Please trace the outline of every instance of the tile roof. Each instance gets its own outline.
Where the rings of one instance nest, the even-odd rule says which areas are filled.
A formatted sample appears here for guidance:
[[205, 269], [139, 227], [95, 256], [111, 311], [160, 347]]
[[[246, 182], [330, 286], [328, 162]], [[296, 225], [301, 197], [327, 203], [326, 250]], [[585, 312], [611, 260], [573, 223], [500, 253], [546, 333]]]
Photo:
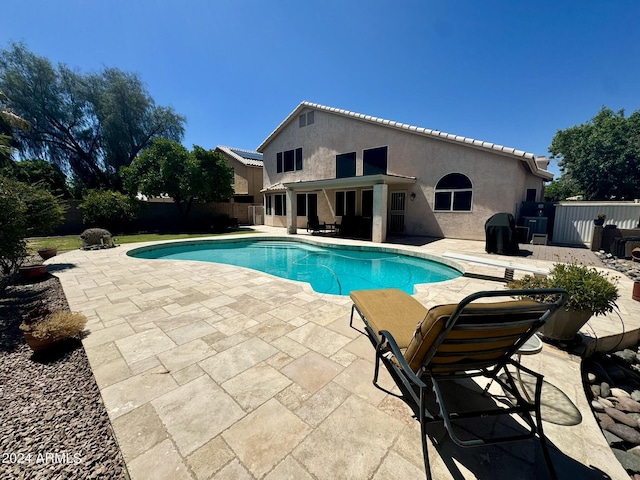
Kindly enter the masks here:
[[259, 191], [261, 192], [282, 192], [286, 191], [286, 188], [283, 183], [279, 182], [280, 183], [273, 184], [264, 188]]
[[222, 151], [233, 158], [248, 166], [259, 167], [263, 167], [263, 157], [262, 153], [255, 151], [229, 147], [225, 146], [218, 146], [215, 148]]
[[552, 179], [554, 175], [544, 170], [540, 169], [535, 162], [535, 155], [521, 150], [471, 138], [402, 123], [331, 107], [305, 101], [303, 101], [285, 119], [263, 142], [257, 149], [259, 152], [264, 150], [267, 144], [293, 119], [297, 117], [302, 110], [308, 108], [331, 113], [393, 128], [464, 145], [476, 148], [490, 150], [494, 152], [504, 154], [515, 157], [526, 162], [533, 173], [542, 177]]

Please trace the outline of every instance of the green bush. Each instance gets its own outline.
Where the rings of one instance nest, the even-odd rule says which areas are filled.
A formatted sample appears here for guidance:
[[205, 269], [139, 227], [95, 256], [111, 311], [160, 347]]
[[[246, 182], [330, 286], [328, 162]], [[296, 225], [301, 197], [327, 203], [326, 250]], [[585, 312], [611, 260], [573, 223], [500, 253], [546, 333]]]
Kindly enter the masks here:
[[20, 183], [4, 177], [0, 177], [0, 293], [4, 290], [14, 277], [27, 255], [26, 244], [24, 238], [26, 234], [26, 206], [20, 195]]
[[23, 184], [21, 195], [26, 208], [25, 214], [26, 218], [26, 236], [42, 236], [51, 234], [57, 226], [61, 224], [64, 219], [64, 213], [66, 208], [62, 202], [50, 192], [37, 186]]
[[79, 206], [83, 213], [83, 220], [86, 226], [103, 227], [113, 232], [122, 232], [130, 222], [136, 218], [138, 210], [138, 202], [123, 194], [115, 191], [101, 190], [89, 190]]
[[49, 192], [38, 187], [0, 176], [0, 267], [2, 276], [0, 280], [0, 293], [11, 281], [27, 255], [25, 236], [44, 235], [49, 233], [62, 222], [64, 214], [64, 208], [61, 202]]
[[611, 281], [606, 273], [600, 273], [597, 269], [574, 263], [569, 264], [555, 264], [547, 277], [531, 276], [527, 275], [521, 279], [510, 282], [506, 288], [514, 289], [563, 288], [568, 292], [569, 298], [564, 308], [568, 310], [585, 311], [590, 311], [595, 315], [600, 315], [611, 312], [617, 307], [616, 300], [620, 297], [615, 283]]

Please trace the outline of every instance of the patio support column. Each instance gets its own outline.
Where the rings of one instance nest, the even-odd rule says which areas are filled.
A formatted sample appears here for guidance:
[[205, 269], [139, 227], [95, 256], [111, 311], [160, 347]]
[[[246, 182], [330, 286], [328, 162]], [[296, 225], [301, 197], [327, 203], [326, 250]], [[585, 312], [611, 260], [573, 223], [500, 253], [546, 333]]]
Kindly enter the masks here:
[[287, 232], [290, 234], [297, 234], [297, 203], [295, 200], [296, 192], [288, 187], [286, 190], [286, 208], [287, 216], [286, 214]]
[[381, 243], [386, 240], [387, 228], [387, 214], [388, 184], [375, 184], [373, 187], [373, 210], [372, 233], [372, 242]]

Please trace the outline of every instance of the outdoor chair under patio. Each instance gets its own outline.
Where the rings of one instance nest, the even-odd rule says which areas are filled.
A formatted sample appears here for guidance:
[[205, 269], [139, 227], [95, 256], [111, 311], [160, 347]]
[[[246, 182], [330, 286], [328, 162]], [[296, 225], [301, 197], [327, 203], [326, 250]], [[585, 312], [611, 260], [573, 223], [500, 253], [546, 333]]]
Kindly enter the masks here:
[[318, 216], [308, 217], [307, 228], [307, 232], [311, 231], [312, 234], [320, 233], [326, 231], [327, 227], [326, 222], [320, 222]]
[[[353, 303], [350, 324], [353, 328], [354, 312], [358, 312], [364, 323], [367, 335], [377, 352], [373, 384], [389, 394], [394, 394], [378, 385], [379, 364], [383, 362], [402, 394], [401, 398], [412, 408], [421, 426], [423, 454], [427, 478], [432, 478], [427, 448], [427, 423], [440, 422], [454, 443], [461, 447], [471, 447], [538, 437], [546, 463], [552, 478], [556, 477], [543, 431], [540, 409], [543, 376], [521, 365], [514, 357], [517, 352], [555, 310], [567, 301], [567, 292], [559, 289], [478, 292], [467, 297], [457, 304], [441, 305], [428, 310], [413, 297], [397, 289], [351, 291]], [[466, 407], [461, 411], [450, 411], [450, 400], [443, 393], [444, 382], [454, 380], [459, 382], [477, 377], [486, 377], [487, 385], [482, 394], [489, 397], [491, 406], [470, 412]], [[513, 414], [519, 416], [526, 423], [505, 435], [496, 436], [495, 432], [488, 435], [475, 432], [488, 419], [512, 419]], [[515, 369], [518, 379], [521, 370], [536, 380], [533, 400], [526, 400], [518, 387], [509, 366]], [[527, 300], [485, 301], [495, 297], [529, 297], [534, 295], [539, 301]], [[500, 385], [505, 395], [489, 395], [489, 388], [494, 381]], [[437, 403], [430, 406], [426, 402], [432, 388]]]

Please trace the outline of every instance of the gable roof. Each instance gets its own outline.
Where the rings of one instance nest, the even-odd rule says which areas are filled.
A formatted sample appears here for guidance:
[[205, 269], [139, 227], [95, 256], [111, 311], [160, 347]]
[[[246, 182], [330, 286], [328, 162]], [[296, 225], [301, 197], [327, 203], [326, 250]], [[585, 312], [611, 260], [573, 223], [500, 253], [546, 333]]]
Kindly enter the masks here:
[[263, 157], [262, 153], [255, 151], [241, 149], [224, 146], [217, 146], [216, 149], [221, 151], [245, 165], [255, 167], [263, 167]]
[[313, 109], [388, 127], [408, 132], [470, 147], [486, 150], [515, 158], [523, 162], [525, 168], [534, 174], [547, 180], [553, 180], [553, 174], [538, 167], [534, 154], [501, 145], [430, 129], [415, 126], [371, 116], [309, 102], [303, 101], [290, 113], [262, 143], [257, 149], [258, 152], [263, 152], [267, 145], [294, 119], [305, 109]]

